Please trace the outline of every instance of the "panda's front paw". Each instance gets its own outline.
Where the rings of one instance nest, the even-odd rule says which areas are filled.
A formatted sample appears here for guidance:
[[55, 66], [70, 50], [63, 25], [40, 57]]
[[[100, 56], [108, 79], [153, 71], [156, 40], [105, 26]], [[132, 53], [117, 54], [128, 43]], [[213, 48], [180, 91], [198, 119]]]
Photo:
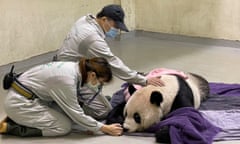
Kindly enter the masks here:
[[156, 142], [163, 143], [171, 143], [171, 141], [169, 133], [169, 127], [167, 126], [165, 126], [160, 129], [155, 133], [156, 141]]

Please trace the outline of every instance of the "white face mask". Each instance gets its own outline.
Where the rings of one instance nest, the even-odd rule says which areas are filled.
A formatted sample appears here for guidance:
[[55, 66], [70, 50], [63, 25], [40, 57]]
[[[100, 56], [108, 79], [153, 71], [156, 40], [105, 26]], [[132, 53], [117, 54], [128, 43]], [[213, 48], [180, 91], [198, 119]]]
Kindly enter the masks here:
[[87, 86], [96, 92], [98, 92], [101, 86], [101, 84], [98, 80], [97, 82], [94, 86], [90, 80], [88, 83], [87, 81]]

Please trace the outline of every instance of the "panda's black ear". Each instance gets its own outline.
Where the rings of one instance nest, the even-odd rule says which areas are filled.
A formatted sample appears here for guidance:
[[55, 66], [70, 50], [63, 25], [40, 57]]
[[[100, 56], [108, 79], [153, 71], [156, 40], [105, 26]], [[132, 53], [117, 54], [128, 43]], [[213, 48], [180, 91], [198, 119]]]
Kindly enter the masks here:
[[161, 93], [157, 91], [153, 91], [151, 94], [150, 101], [151, 103], [156, 105], [159, 106], [160, 106], [160, 104], [163, 100], [162, 94]]
[[130, 94], [131, 96], [136, 90], [136, 89], [131, 83], [128, 87], [128, 91]]

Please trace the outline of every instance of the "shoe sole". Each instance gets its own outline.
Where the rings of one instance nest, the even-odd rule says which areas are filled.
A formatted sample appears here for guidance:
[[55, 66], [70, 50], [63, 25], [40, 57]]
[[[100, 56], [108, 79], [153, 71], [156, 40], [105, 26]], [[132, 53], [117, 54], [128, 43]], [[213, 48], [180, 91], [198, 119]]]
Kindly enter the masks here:
[[[7, 121], [7, 115], [5, 118], [4, 117], [2, 121], [1, 119], [0, 126], [0, 130], [2, 127], [4, 122], [5, 124]], [[4, 132], [0, 132], [0, 134], [6, 133]], [[6, 131], [7, 131], [7, 130], [6, 129]]]

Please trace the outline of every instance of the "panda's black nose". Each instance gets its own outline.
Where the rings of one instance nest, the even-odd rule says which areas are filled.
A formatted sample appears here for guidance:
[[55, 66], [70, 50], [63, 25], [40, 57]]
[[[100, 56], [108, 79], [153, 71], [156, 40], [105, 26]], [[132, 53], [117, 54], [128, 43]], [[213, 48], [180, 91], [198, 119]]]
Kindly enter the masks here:
[[123, 127], [123, 132], [128, 132], [129, 130], [130, 129], [124, 128]]

